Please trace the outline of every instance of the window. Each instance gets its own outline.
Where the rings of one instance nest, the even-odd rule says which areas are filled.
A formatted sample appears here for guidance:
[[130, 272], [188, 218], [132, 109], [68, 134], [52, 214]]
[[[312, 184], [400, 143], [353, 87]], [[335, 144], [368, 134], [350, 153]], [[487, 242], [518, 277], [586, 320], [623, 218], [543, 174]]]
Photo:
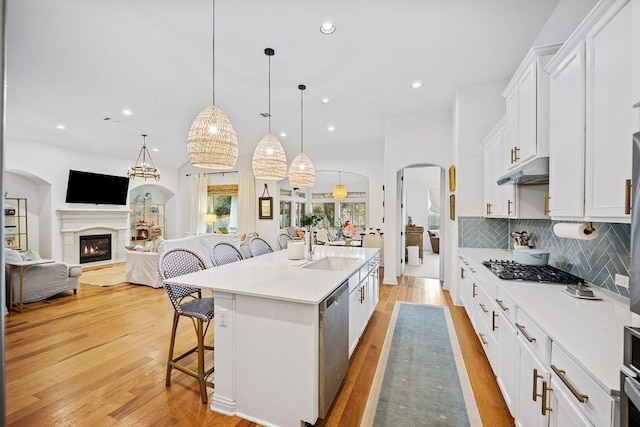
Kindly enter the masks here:
[[341, 215], [344, 220], [349, 220], [351, 224], [355, 225], [359, 227], [366, 227], [366, 206], [364, 202], [341, 202], [340, 205], [340, 209]]
[[312, 212], [317, 215], [323, 218], [323, 225], [326, 227], [330, 227], [334, 225], [336, 220], [335, 213], [335, 205], [334, 201], [329, 203], [312, 203]]
[[214, 225], [214, 230], [223, 231], [237, 231], [238, 195], [238, 184], [233, 184], [229, 185], [208, 185], [207, 209], [207, 213], [217, 215], [216, 223]]
[[284, 201], [280, 200], [280, 228], [291, 227], [291, 201]]
[[296, 224], [294, 224], [298, 227], [300, 227], [301, 218], [305, 215], [306, 209], [306, 203], [296, 202], [295, 207], [296, 205], [296, 216], [295, 214], [296, 221], [295, 219]]

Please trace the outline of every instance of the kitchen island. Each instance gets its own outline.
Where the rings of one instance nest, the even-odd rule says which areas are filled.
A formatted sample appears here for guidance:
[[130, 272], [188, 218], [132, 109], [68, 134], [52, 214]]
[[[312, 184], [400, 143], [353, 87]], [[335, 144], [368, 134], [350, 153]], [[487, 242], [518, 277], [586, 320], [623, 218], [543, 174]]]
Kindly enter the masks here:
[[[340, 270], [330, 270], [309, 268], [306, 260], [287, 260], [287, 251], [280, 251], [174, 278], [169, 283], [212, 290], [215, 297], [215, 319], [214, 323], [215, 343], [215, 387], [211, 404], [211, 410], [228, 415], [235, 415], [265, 425], [300, 426], [302, 421], [314, 424], [319, 416], [319, 335], [320, 331], [319, 304], [345, 281], [357, 284], [369, 268], [379, 251], [375, 248], [356, 248], [316, 246], [313, 260], [329, 257], [347, 258], [349, 262]], [[349, 329], [349, 322], [343, 326]]]

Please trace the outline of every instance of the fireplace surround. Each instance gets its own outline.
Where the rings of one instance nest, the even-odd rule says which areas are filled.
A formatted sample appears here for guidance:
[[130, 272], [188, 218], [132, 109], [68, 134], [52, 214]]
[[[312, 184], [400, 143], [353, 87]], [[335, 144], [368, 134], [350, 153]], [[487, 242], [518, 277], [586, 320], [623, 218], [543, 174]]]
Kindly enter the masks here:
[[94, 263], [101, 264], [107, 264], [125, 261], [125, 246], [128, 242], [130, 210], [100, 209], [57, 209], [57, 213], [62, 247], [62, 261], [69, 263], [80, 264], [80, 236], [109, 235], [111, 242], [111, 260], [93, 260], [83, 265], [89, 265]]

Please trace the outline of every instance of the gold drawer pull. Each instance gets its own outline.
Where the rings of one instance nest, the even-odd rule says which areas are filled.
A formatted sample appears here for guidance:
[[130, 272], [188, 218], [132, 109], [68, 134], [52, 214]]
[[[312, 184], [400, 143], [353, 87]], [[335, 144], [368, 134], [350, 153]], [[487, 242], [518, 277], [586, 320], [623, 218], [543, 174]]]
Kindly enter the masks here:
[[494, 331], [498, 328], [496, 324], [496, 319], [498, 316], [498, 312], [497, 314], [494, 310], [492, 313], [492, 331]]
[[478, 333], [478, 334], [483, 345], [487, 345], [488, 343], [484, 338], [484, 334], [480, 333]]
[[536, 341], [536, 338], [532, 337], [525, 331], [525, 327], [524, 326], [517, 323], [515, 325], [525, 338], [531, 343]]
[[488, 311], [485, 306], [481, 303], [479, 303], [479, 305], [484, 313], [488, 313]]
[[520, 149], [516, 146], [515, 148], [514, 146], [514, 163], [518, 162], [520, 160], [519, 153]]
[[544, 195], [543, 210], [543, 214], [546, 216], [548, 216], [550, 212], [549, 205], [550, 196], [549, 195], [545, 193]]
[[624, 213], [628, 216], [631, 212], [632, 207], [631, 204], [631, 193], [632, 183], [631, 179], [627, 179], [626, 181], [625, 179], [625, 209]]
[[504, 306], [503, 303], [503, 301], [497, 299], [495, 300], [499, 307], [504, 311], [509, 311], [509, 308]]
[[580, 403], [585, 403], [588, 399], [588, 395], [583, 394], [578, 391], [574, 385], [570, 383], [566, 376], [566, 371], [562, 370], [558, 368], [552, 364], [551, 366], [552, 370], [556, 373], [561, 380], [574, 396]]
[[507, 213], [507, 215], [511, 215], [513, 213], [512, 210], [512, 206], [513, 202], [510, 200], [508, 200]]
[[476, 291], [477, 285], [475, 283], [473, 283], [472, 296], [474, 299], [477, 295]]
[[543, 389], [542, 391], [541, 408], [541, 413], [544, 417], [545, 416], [547, 415], [547, 411], [552, 411], [552, 408], [548, 407], [547, 404], [547, 400], [548, 392], [553, 390], [552, 388], [547, 386], [547, 382], [543, 381], [542, 385]]
[[543, 395], [537, 393], [537, 380], [538, 378], [543, 379], [543, 375], [538, 375], [538, 371], [537, 369], [533, 369], [533, 382], [532, 399], [533, 401], [537, 401], [537, 397], [542, 397]]

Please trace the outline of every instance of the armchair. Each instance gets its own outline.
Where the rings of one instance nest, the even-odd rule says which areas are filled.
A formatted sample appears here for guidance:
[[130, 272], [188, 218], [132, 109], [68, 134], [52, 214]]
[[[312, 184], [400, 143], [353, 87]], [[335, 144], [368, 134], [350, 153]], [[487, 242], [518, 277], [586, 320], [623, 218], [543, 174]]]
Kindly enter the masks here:
[[439, 254], [439, 236], [435, 234], [435, 233], [431, 231], [427, 231], [428, 235], [429, 235], [430, 243], [432, 248], [432, 252], [438, 254]]
[[[77, 293], [79, 278], [82, 272], [82, 267], [79, 265], [74, 265], [61, 262], [50, 262], [52, 263], [34, 265], [23, 271], [23, 295], [22, 302], [26, 303], [40, 301], [48, 298], [63, 291], [72, 290], [75, 295]], [[6, 284], [13, 283], [13, 304], [20, 304], [20, 275], [19, 268], [11, 269], [9, 264], [13, 262], [22, 262], [23, 260], [18, 252], [10, 249], [5, 249], [6, 275]], [[12, 277], [8, 276], [12, 270]]]

